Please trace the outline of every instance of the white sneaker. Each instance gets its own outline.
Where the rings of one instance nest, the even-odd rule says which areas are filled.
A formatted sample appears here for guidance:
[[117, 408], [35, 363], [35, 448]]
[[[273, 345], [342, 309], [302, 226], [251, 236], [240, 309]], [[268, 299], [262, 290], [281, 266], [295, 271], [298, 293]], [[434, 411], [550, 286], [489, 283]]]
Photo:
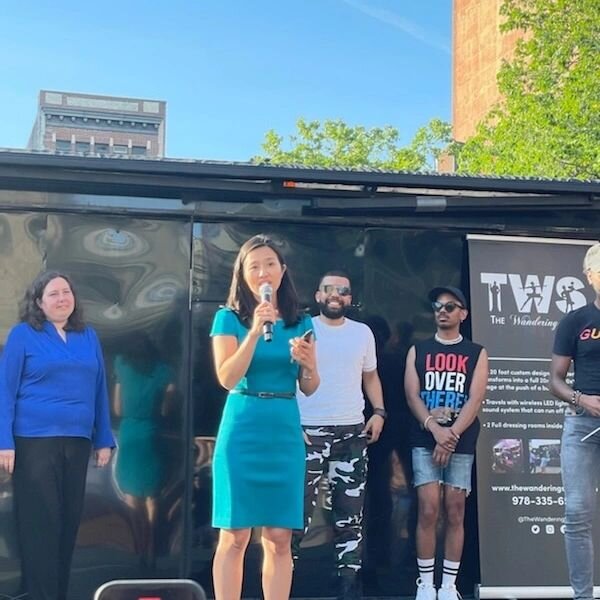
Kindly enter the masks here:
[[433, 584], [423, 582], [421, 578], [418, 578], [416, 582], [417, 588], [416, 596], [415, 600], [436, 600], [436, 590]]
[[437, 600], [463, 600], [459, 594], [455, 585], [442, 585], [438, 590], [437, 596]]

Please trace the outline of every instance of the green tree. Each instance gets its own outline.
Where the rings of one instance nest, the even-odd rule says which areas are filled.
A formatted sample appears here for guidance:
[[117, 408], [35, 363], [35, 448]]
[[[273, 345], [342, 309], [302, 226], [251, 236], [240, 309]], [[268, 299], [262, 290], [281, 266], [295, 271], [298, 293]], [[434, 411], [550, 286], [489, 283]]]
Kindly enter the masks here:
[[600, 178], [600, 2], [596, 0], [505, 0], [500, 11], [505, 19], [501, 30], [523, 32], [512, 59], [503, 63], [498, 75], [498, 83], [502, 98], [478, 127], [476, 134], [463, 145], [458, 156], [459, 172], [485, 174], [566, 178]]
[[391, 126], [368, 128], [361, 126], [351, 126], [340, 120], [310, 121], [300, 118], [296, 124], [296, 133], [290, 135], [288, 141], [273, 130], [267, 131], [262, 147], [265, 155], [254, 158], [256, 162], [268, 162], [272, 164], [288, 164], [327, 168], [337, 167], [374, 168], [393, 170], [421, 171], [433, 168], [435, 159], [451, 142], [451, 125], [435, 118], [417, 131], [413, 139], [408, 145], [403, 147], [399, 145], [400, 136], [398, 130]]

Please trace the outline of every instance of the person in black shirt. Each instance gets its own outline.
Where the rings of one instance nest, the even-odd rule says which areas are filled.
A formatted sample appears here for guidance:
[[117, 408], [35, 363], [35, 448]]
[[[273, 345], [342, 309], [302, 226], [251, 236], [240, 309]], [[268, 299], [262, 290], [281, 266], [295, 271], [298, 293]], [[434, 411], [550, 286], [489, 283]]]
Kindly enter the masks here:
[[463, 338], [459, 327], [468, 315], [466, 299], [461, 290], [449, 286], [433, 288], [429, 294], [434, 312], [437, 330], [434, 337], [415, 344], [409, 351], [406, 362], [405, 387], [407, 402], [416, 419], [411, 436], [413, 471], [418, 500], [418, 517], [416, 540], [419, 575], [416, 600], [436, 600], [436, 590], [434, 586], [434, 565], [436, 532], [441, 503], [441, 484], [444, 484], [444, 507], [446, 514], [446, 537], [442, 584], [437, 593], [437, 600], [455, 600], [459, 598], [455, 583], [463, 550], [465, 501], [471, 489], [471, 474], [476, 441], [479, 431], [478, 411], [485, 396], [488, 374], [488, 356], [483, 347]]
[[[599, 481], [600, 449], [600, 244], [594, 244], [586, 253], [583, 266], [589, 282], [596, 294], [595, 302], [568, 313], [560, 322], [556, 332], [552, 357], [550, 388], [554, 396], [568, 403], [566, 410], [561, 445], [561, 469], [565, 495], [565, 541], [570, 580], [575, 599], [592, 599], [594, 562], [592, 536], [592, 523], [596, 507], [596, 489]], [[575, 373], [573, 385], [569, 385], [565, 380], [572, 362]]]

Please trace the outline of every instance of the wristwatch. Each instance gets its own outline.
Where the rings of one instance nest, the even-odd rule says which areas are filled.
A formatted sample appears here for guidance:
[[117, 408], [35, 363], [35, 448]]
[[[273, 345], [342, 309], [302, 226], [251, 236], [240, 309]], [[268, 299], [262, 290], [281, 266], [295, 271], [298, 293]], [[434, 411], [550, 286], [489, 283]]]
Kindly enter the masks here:
[[384, 419], [388, 418], [387, 417], [387, 413], [385, 409], [383, 408], [374, 408], [373, 410], [373, 414], [381, 417]]

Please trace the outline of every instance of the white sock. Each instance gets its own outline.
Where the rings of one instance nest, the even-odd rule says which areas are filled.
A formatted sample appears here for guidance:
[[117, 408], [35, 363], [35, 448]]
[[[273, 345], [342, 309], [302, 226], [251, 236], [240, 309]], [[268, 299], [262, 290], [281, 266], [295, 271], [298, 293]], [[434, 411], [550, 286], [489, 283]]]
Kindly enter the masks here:
[[451, 561], [444, 558], [443, 564], [442, 585], [445, 587], [453, 586], [455, 585], [458, 572], [460, 566], [460, 562]]
[[423, 559], [417, 558], [417, 561], [420, 579], [424, 583], [433, 585], [434, 577], [434, 570], [435, 558], [427, 559]]

